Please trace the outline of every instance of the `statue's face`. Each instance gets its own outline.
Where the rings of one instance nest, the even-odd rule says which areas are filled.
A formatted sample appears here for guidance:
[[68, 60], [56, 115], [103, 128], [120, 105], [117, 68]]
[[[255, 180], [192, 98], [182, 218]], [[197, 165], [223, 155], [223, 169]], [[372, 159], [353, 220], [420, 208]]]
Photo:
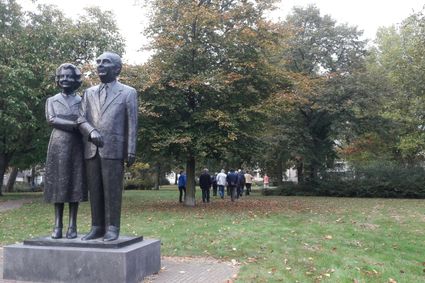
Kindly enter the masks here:
[[75, 75], [72, 69], [62, 69], [59, 74], [58, 80], [58, 84], [66, 93], [73, 90], [75, 82], [76, 82], [75, 77]]
[[119, 66], [117, 66], [107, 54], [102, 54], [96, 59], [98, 76], [103, 83], [108, 83], [114, 81], [116, 78], [119, 70]]

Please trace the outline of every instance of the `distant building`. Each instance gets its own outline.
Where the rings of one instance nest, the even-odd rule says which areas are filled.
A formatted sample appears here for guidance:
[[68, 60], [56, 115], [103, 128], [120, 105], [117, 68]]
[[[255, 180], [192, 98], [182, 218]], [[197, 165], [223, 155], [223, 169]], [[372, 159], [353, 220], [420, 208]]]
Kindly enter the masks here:
[[[34, 180], [32, 180], [32, 178], [31, 169], [19, 171], [18, 172], [15, 182], [22, 182], [27, 183], [31, 185], [38, 186], [42, 184], [44, 180], [44, 172], [45, 174], [44, 168], [39, 168], [41, 169], [36, 170]], [[8, 181], [10, 176], [10, 172], [8, 172], [4, 175], [3, 184], [4, 185], [6, 185]]]

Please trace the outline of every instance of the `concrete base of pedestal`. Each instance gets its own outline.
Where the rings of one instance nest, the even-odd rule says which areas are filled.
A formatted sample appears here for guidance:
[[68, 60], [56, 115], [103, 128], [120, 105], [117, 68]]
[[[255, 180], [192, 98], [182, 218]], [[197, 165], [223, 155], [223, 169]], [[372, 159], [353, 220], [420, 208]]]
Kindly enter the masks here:
[[4, 259], [3, 278], [14, 280], [46, 282], [78, 282], [82, 283], [105, 282], [117, 283], [118, 282], [133, 283], [140, 282], [146, 276], [159, 272], [161, 266], [160, 249], [160, 241], [155, 239], [147, 239], [123, 247], [117, 248], [107, 248], [52, 246], [20, 244], [10, 245], [4, 247]]

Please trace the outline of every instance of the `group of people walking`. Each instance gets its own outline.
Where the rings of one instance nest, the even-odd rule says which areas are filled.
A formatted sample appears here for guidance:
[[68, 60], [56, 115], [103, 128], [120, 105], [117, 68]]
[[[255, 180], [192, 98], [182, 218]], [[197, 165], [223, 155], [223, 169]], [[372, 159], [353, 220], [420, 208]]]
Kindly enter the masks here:
[[[211, 186], [213, 189], [213, 196], [217, 196], [217, 191], [221, 199], [224, 199], [225, 193], [225, 188], [227, 188], [227, 193], [230, 197], [232, 202], [241, 197], [245, 191], [245, 195], [250, 195], [253, 181], [254, 181], [254, 177], [249, 172], [245, 173], [241, 168], [237, 171], [231, 168], [227, 174], [223, 168], [220, 173], [212, 175], [209, 174], [209, 170], [205, 168], [199, 178], [199, 183], [202, 193], [202, 199], [203, 203], [210, 203], [210, 194]], [[186, 192], [186, 174], [181, 170], [178, 180], [179, 196], [179, 202], [183, 202]]]

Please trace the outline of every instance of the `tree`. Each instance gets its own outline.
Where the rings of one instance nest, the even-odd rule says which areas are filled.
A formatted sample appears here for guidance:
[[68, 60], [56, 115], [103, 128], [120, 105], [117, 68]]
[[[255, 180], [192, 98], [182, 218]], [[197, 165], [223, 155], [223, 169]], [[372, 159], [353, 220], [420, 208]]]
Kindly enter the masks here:
[[236, 148], [240, 151], [257, 143], [255, 135], [265, 117], [256, 107], [263, 100], [287, 84], [281, 72], [269, 63], [269, 55], [276, 43], [278, 33], [273, 26], [264, 19], [264, 12], [272, 8], [272, 0], [250, 1], [229, 1], [181, 0], [173, 1], [155, 0], [150, 2], [152, 9], [151, 23], [146, 32], [152, 40], [151, 46], [156, 52], [146, 66], [149, 74], [148, 83], [142, 91], [140, 135], [141, 139], [141, 148], [149, 148], [152, 154], [161, 154], [167, 156], [175, 156], [177, 160], [185, 161], [187, 174], [187, 195], [185, 204], [191, 206], [195, 205], [195, 160], [206, 157], [215, 159], [224, 158], [226, 153]]
[[380, 92], [383, 99], [383, 108], [379, 115], [393, 125], [389, 130], [392, 136], [391, 140], [384, 138], [387, 144], [391, 141], [392, 149], [392, 158], [402, 164], [416, 164], [424, 160], [425, 142], [424, 114], [425, 96], [425, 59], [423, 55], [425, 51], [425, 16], [423, 11], [408, 16], [400, 25], [380, 29], [377, 34], [376, 45], [372, 51], [371, 62], [369, 69], [371, 74], [380, 75], [382, 80], [388, 86]]
[[29, 165], [41, 161], [45, 154], [48, 141], [48, 130], [44, 116], [44, 102], [46, 97], [52, 95], [55, 91], [53, 76], [55, 69], [63, 62], [77, 62], [80, 66], [95, 58], [97, 52], [107, 49], [115, 49], [118, 53], [123, 51], [123, 38], [119, 35], [111, 12], [103, 12], [98, 8], [89, 8], [85, 15], [75, 22], [67, 18], [53, 6], [39, 5], [35, 12], [24, 13], [19, 5], [13, 0], [0, 1], [0, 42], [2, 49], [0, 56], [0, 74], [2, 85], [0, 92], [0, 178], [1, 182], [6, 169], [11, 162]]
[[[362, 33], [357, 28], [338, 24], [329, 15], [321, 16], [319, 10], [314, 5], [306, 8], [294, 8], [292, 12], [282, 24], [289, 30], [292, 35], [286, 42], [287, 48], [283, 49], [281, 67], [288, 70], [292, 83], [292, 90], [274, 97], [267, 106], [273, 123], [269, 126], [277, 130], [270, 133], [275, 136], [272, 145], [290, 153], [277, 155], [283, 157], [292, 159], [292, 164], [296, 166], [298, 171], [299, 181], [313, 181], [317, 179], [319, 171], [327, 167], [331, 166], [336, 156], [334, 141], [338, 138], [341, 128], [345, 128], [353, 121], [355, 105], [361, 98], [362, 93], [357, 90], [354, 78], [356, 72], [362, 69], [365, 55], [365, 42], [359, 38]], [[280, 165], [288, 160], [279, 160]]]

